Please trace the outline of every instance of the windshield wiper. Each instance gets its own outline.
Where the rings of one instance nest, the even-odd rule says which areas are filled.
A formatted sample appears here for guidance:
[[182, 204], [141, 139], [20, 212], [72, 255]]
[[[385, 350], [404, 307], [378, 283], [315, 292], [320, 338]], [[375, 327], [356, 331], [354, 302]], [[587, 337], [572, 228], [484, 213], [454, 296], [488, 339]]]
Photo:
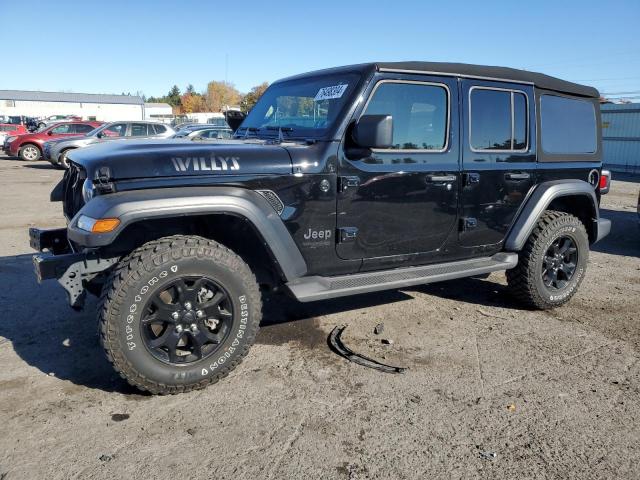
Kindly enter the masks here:
[[293, 127], [272, 126], [267, 126], [266, 129], [269, 130], [277, 130], [278, 132], [278, 140], [281, 144], [284, 141], [283, 132], [285, 132], [289, 133], [293, 131]]
[[256, 127], [245, 127], [244, 138], [247, 138], [249, 132], [257, 133], [260, 129]]

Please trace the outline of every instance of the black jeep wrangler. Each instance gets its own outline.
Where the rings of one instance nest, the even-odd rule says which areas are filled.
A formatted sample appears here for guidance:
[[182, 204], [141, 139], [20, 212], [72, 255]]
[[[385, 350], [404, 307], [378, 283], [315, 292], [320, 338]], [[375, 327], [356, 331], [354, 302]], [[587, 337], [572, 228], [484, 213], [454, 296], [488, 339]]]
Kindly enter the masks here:
[[33, 248], [48, 253], [33, 256], [38, 280], [57, 279], [67, 291], [72, 307], [81, 308], [86, 290], [101, 297], [98, 313], [102, 343], [115, 369], [135, 387], [161, 394], [184, 392], [216, 382], [239, 364], [254, 340], [261, 318], [261, 288], [283, 289], [303, 302], [504, 271], [514, 295], [529, 307], [544, 309], [564, 304], [573, 296], [585, 275], [590, 245], [608, 234], [611, 222], [599, 217], [599, 197], [609, 185], [602, 178], [599, 94], [595, 89], [535, 73], [506, 68], [444, 63], [405, 62], [364, 64], [324, 70], [285, 79], [272, 84], [246, 118], [236, 115], [235, 138], [213, 143], [167, 140], [109, 142], [71, 152], [69, 169], [52, 194], [52, 201], [62, 201], [68, 222], [67, 229], [29, 231]]

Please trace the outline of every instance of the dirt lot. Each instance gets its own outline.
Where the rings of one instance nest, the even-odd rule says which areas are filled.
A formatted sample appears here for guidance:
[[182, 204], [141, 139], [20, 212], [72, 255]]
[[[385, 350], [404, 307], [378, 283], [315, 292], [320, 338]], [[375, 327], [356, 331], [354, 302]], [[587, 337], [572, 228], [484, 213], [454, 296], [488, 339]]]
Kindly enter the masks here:
[[[42, 163], [28, 164], [0, 158], [0, 366], [0, 479], [135, 478], [297, 478], [390, 478], [639, 478], [640, 474], [640, 238], [635, 210], [640, 179], [616, 182], [603, 204], [603, 215], [614, 220], [613, 233], [594, 249], [584, 285], [569, 305], [551, 312], [522, 311], [505, 293], [504, 274], [494, 274], [486, 280], [473, 279], [302, 305], [281, 296], [267, 299], [265, 319], [257, 341], [244, 363], [223, 382], [203, 391], [171, 397], [154, 397], [138, 393], [111, 371], [96, 341], [94, 299], [82, 314], [68, 309], [62, 290], [54, 281], [38, 286], [32, 274], [27, 227], [63, 225], [60, 205], [47, 202], [49, 192], [62, 174]], [[330, 352], [325, 340], [334, 325], [349, 324], [343, 339], [352, 349], [410, 368], [404, 375], [385, 374], [350, 363]], [[373, 335], [374, 326], [383, 321], [384, 334]], [[382, 345], [381, 338], [393, 339], [393, 345]]]

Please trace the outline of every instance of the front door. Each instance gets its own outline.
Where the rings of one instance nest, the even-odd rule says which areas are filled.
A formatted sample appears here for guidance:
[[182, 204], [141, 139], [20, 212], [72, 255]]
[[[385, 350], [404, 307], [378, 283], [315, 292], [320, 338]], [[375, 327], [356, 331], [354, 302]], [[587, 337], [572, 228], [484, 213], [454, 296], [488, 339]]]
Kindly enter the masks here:
[[337, 254], [344, 259], [364, 259], [378, 257], [401, 256], [438, 250], [456, 226], [459, 176], [458, 123], [458, 96], [456, 79], [413, 75], [410, 80], [391, 74], [375, 78], [363, 107], [356, 111], [355, 119], [364, 114], [384, 114], [393, 116], [393, 148], [369, 151], [356, 158], [341, 148], [339, 155], [339, 188], [337, 206], [337, 221], [338, 233]]
[[463, 134], [461, 144], [463, 155], [463, 183], [461, 197], [461, 220], [460, 243], [463, 247], [497, 249], [503, 240], [529, 190], [535, 184], [536, 158], [534, 93], [533, 86], [476, 80], [463, 80], [462, 85], [462, 101]]

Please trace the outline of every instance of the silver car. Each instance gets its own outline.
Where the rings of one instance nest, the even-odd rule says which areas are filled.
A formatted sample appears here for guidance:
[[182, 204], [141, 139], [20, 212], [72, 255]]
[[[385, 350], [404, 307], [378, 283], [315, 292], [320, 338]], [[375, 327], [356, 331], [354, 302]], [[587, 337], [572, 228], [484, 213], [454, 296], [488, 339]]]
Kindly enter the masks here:
[[87, 146], [99, 142], [118, 139], [163, 138], [169, 138], [176, 134], [171, 127], [157, 122], [135, 121], [125, 121], [123, 122], [113, 122], [105, 124], [93, 130], [84, 136], [74, 137], [69, 137], [48, 142], [43, 145], [43, 154], [44, 158], [54, 165], [64, 168], [68, 168], [67, 155], [71, 150]]
[[223, 139], [229, 139], [233, 137], [233, 131], [229, 128], [213, 127], [215, 128], [204, 128], [190, 131], [188, 130], [183, 130], [177, 133], [173, 138], [177, 138], [188, 139], [196, 141], [202, 140]]

